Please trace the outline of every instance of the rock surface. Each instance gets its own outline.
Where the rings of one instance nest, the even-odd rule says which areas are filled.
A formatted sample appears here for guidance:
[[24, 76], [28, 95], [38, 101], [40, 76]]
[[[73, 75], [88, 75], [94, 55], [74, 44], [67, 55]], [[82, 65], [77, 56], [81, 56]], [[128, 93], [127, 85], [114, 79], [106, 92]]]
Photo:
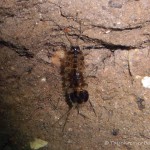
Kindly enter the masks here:
[[[48, 143], [48, 147], [42, 149], [55, 150], [110, 150], [114, 149], [119, 150], [127, 150], [131, 149], [142, 150], [149, 149], [150, 143], [150, 89], [143, 86], [142, 81], [145, 77], [150, 78], [150, 0], [87, 0], [20, 0], [1, 0], [0, 3], [0, 97], [0, 134], [2, 138], [0, 145], [1, 150], [9, 149], [14, 150], [26, 150], [32, 138], [38, 138], [45, 139]], [[66, 123], [67, 115], [63, 115], [68, 111], [68, 106], [65, 100], [64, 93], [64, 88], [62, 84], [61, 65], [59, 58], [63, 56], [62, 50], [69, 49], [70, 45], [70, 41], [74, 44], [78, 44], [82, 49], [85, 56], [85, 79], [88, 84], [88, 90], [90, 94], [90, 100], [93, 106], [88, 102], [83, 105], [80, 110], [86, 117], [79, 115], [77, 109], [72, 109]], [[62, 130], [66, 121], [64, 132]], [[67, 34], [70, 40], [68, 40], [65, 34]], [[97, 112], [95, 115], [93, 109]]]

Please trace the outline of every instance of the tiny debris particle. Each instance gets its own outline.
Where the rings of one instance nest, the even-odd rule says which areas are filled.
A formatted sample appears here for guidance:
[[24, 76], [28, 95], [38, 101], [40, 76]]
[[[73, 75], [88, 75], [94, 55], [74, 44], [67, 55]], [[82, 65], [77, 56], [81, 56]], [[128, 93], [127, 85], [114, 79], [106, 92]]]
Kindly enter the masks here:
[[139, 110], [143, 110], [145, 107], [145, 103], [144, 99], [143, 99], [139, 97], [137, 97], [137, 102]]
[[12, 71], [15, 70], [15, 67], [11, 66], [10, 68]]
[[57, 120], [60, 118], [57, 116], [54, 117], [56, 121]]
[[43, 147], [47, 146], [48, 142], [37, 138], [35, 138], [34, 141], [30, 142], [30, 145], [31, 149], [36, 150], [37, 150]]
[[68, 140], [67, 143], [70, 144], [73, 142], [70, 140]]
[[137, 79], [140, 79], [142, 77], [138, 75], [134, 77]]
[[46, 82], [46, 78], [44, 76], [41, 80], [41, 82]]
[[111, 30], [107, 30], [105, 33], [107, 34], [111, 32]]
[[72, 128], [69, 128], [68, 131], [73, 131]]
[[112, 135], [117, 136], [119, 133], [119, 129], [113, 129], [112, 131]]
[[150, 88], [150, 77], [146, 76], [141, 80], [143, 87], [148, 88]]
[[39, 14], [39, 18], [41, 19], [42, 18], [42, 14], [40, 12]]
[[108, 5], [109, 7], [116, 8], [122, 8], [122, 5], [124, 5], [116, 0], [109, 0]]

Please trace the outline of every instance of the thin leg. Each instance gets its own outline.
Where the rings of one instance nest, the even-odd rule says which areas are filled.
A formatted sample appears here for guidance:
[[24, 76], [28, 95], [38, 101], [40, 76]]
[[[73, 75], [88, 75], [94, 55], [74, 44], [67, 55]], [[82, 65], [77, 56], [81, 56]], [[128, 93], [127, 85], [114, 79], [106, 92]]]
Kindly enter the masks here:
[[66, 117], [65, 122], [62, 129], [62, 131], [63, 133], [68, 120], [69, 115], [70, 117], [70, 113], [72, 109], [72, 107], [68, 112]]
[[67, 115], [65, 123], [63, 126], [63, 129], [62, 130], [63, 132], [67, 121], [70, 114], [71, 109], [72, 111], [72, 106], [70, 109], [69, 107], [69, 110], [58, 119], [52, 126], [52, 127], [56, 125], [59, 121]]
[[87, 76], [86, 77], [86, 78], [89, 77], [93, 78], [97, 78], [96, 73], [97, 75], [98, 66], [93, 66], [92, 64], [93, 68], [91, 72], [90, 70], [90, 74], [89, 72]]
[[66, 32], [65, 31], [65, 35], [67, 39], [70, 43], [70, 45], [73, 45], [73, 43], [68, 36]]
[[97, 116], [96, 112], [90, 100], [89, 101], [89, 102], [92, 108], [95, 115], [96, 116]]
[[82, 32], [81, 21], [79, 21], [80, 25], [80, 33], [78, 39], [77, 37], [77, 41], [76, 42], [78, 46], [79, 44], [79, 39], [81, 38]]
[[79, 109], [79, 105], [77, 105], [77, 110], [79, 115], [81, 115], [84, 119], [86, 118], [90, 119], [82, 113], [81, 112]]

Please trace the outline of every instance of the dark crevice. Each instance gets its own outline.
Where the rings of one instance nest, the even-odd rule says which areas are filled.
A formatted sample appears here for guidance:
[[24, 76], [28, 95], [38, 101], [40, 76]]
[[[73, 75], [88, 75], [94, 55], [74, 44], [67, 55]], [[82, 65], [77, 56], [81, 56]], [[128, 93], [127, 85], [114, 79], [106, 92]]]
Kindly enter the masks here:
[[128, 72], [128, 73], [130, 77], [131, 81], [130, 79], [132, 86], [134, 82], [134, 80], [131, 68], [130, 63], [130, 55], [129, 54], [130, 54], [128, 50]]
[[[110, 43], [100, 39], [93, 38], [83, 35], [82, 36], [76, 33], [69, 33], [71, 34], [66, 34], [73, 39], [79, 39], [83, 41], [85, 42], [83, 43], [89, 43], [88, 46], [84, 46], [83, 49], [100, 49], [104, 48], [108, 49], [113, 52], [116, 50], [120, 49], [121, 50], [129, 50], [134, 49], [141, 46], [137, 45], [138, 46], [126, 45], [125, 45]], [[64, 45], [62, 46], [66, 45], [62, 42], [58, 42], [60, 43], [54, 43], [53, 46], [56, 45], [62, 45], [60, 46]], [[63, 31], [64, 33], [63, 29], [59, 29], [59, 31]], [[48, 44], [47, 42], [46, 45], [49, 45], [50, 43]]]
[[108, 27], [101, 25], [90, 25], [94, 28], [99, 28], [107, 30], [117, 31], [121, 31], [130, 30], [139, 29], [150, 23], [150, 20], [146, 20], [146, 21], [140, 23], [133, 26], [129, 26], [120, 28], [114, 27]]
[[124, 50], [128, 50], [136, 48], [135, 46], [130, 46], [117, 44], [117, 45], [111, 43], [103, 42], [102, 41], [102, 45], [106, 48], [111, 50], [112, 51], [119, 50], [117, 49]]
[[92, 25], [92, 27], [97, 28], [101, 28], [106, 30], [119, 31], [131, 30], [138, 29], [142, 27], [142, 25], [139, 25], [131, 27], [118, 28], [112, 27], [108, 27], [96, 25]]
[[15, 44], [8, 41], [0, 40], [0, 46], [5, 46], [11, 49], [15, 50], [15, 53], [16, 51], [19, 55], [20, 56], [24, 56], [28, 58], [33, 58], [34, 56], [35, 55], [31, 52], [29, 52], [29, 50], [24, 46]]
[[[73, 38], [79, 39], [85, 42], [86, 43], [93, 43], [92, 45], [86, 46], [82, 49], [97, 49], [106, 48], [113, 52], [116, 50], [120, 49], [121, 50], [129, 50], [137, 48], [139, 48], [141, 45], [142, 44], [133, 46], [131, 45], [124, 45], [111, 43], [101, 40], [102, 39], [91, 38], [85, 35], [80, 35], [75, 32], [77, 30], [78, 32], [78, 29], [72, 27], [68, 27], [71, 31], [74, 30], [73, 33], [67, 33], [67, 35]], [[130, 30], [142, 28], [143, 23], [133, 27], [117, 28], [108, 28], [104, 26], [99, 26], [93, 25], [91, 26], [96, 27], [106, 29], [110, 29], [116, 31]], [[65, 27], [62, 27], [57, 24], [57, 27], [59, 27], [55, 30], [60, 31], [64, 32]], [[54, 23], [56, 24], [55, 21]], [[146, 21], [145, 23], [147, 23]]]
[[86, 49], [90, 49], [88, 50], [93, 49], [100, 49], [104, 48], [104, 46], [98, 45], [90, 45], [88, 46], [83, 46], [83, 50]]
[[14, 17], [15, 16], [14, 12], [11, 12], [13, 11], [8, 8], [6, 8], [0, 7], [0, 14], [1, 16]]
[[80, 37], [80, 39], [81, 39], [85, 42], [92, 42], [97, 44], [97, 46], [96, 47], [92, 46], [88, 46], [92, 48], [92, 49], [105, 48], [106, 48], [110, 50], [110, 51], [114, 51], [119, 49], [122, 50], [128, 50], [138, 48], [136, 46], [124, 45], [117, 44], [109, 43], [105, 41], [97, 39], [86, 37], [88, 36], [83, 36], [85, 37]]

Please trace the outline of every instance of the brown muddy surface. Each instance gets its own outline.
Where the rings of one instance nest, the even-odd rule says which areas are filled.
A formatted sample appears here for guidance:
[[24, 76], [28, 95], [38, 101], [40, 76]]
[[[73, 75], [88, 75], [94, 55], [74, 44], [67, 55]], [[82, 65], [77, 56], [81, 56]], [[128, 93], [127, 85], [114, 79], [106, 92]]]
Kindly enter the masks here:
[[[146, 80], [147, 85], [141, 83], [145, 77], [150, 77], [150, 0], [82, 0], [20, 0], [1, 0], [0, 3], [0, 142], [0, 150], [29, 150], [29, 144], [34, 138], [38, 138], [47, 141], [48, 145], [40, 150], [146, 150], [150, 149], [150, 81]], [[79, 108], [84, 117], [78, 113], [77, 109], [72, 109], [66, 123], [67, 115], [63, 115], [68, 111], [68, 106], [65, 99], [61, 70], [60, 55], [60, 50], [69, 49], [70, 43], [65, 34], [67, 34], [72, 42], [79, 45], [84, 53], [85, 61], [85, 80], [88, 85], [89, 94], [92, 105], [88, 102]]]

